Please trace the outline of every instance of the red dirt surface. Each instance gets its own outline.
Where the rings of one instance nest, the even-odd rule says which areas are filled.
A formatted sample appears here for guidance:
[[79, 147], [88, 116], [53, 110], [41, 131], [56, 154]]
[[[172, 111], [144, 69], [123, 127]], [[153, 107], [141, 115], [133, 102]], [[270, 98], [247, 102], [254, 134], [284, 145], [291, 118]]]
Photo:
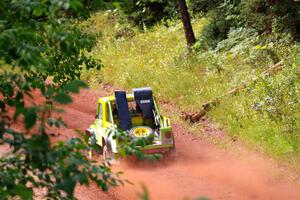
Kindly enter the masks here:
[[[176, 154], [171, 157], [167, 156], [160, 161], [153, 163], [139, 162], [131, 160], [122, 160], [120, 165], [112, 167], [117, 170], [125, 171], [124, 178], [134, 183], [111, 189], [107, 194], [94, 186], [86, 187], [79, 186], [76, 190], [76, 195], [80, 200], [107, 199], [131, 200], [138, 199], [142, 191], [142, 186], [146, 187], [152, 200], [163, 200], [176, 199], [181, 200], [186, 198], [193, 199], [203, 196], [214, 199], [300, 199], [300, 187], [299, 176], [288, 172], [277, 166], [271, 161], [254, 152], [244, 151], [240, 151], [239, 153], [222, 150], [194, 135], [175, 123], [173, 127], [175, 133], [176, 149]], [[98, 97], [109, 94], [106, 92], [97, 92], [90, 90], [85, 90], [78, 96], [74, 98], [74, 103], [65, 108], [64, 120], [69, 124], [69, 129], [64, 130], [61, 134], [68, 138], [73, 136], [71, 129], [79, 129], [83, 130], [93, 122], [96, 109], [96, 104]]]
[[[113, 170], [118, 171], [124, 171], [123, 178], [128, 180], [134, 184], [128, 184], [115, 188], [111, 188], [108, 192], [104, 192], [94, 185], [88, 187], [84, 186], [77, 186], [75, 194], [78, 199], [83, 200], [131, 200], [140, 199], [139, 196], [142, 192], [142, 186], [146, 187], [149, 193], [151, 200], [172, 200], [195, 199], [198, 197], [207, 197], [213, 199], [300, 199], [300, 188], [299, 175], [277, 166], [269, 159], [265, 158], [258, 153], [241, 150], [237, 152], [221, 149], [213, 145], [197, 136], [190, 133], [179, 125], [175, 123], [173, 127], [175, 135], [176, 147], [176, 154], [170, 157], [167, 156], [161, 160], [155, 163], [143, 162], [130, 159], [126, 160], [122, 160], [120, 164], [113, 166]], [[69, 139], [77, 136], [72, 129], [77, 129], [84, 130], [93, 122], [96, 110], [96, 104], [98, 97], [108, 95], [108, 91], [97, 92], [90, 90], [82, 90], [79, 96], [74, 96], [74, 102], [70, 105], [64, 107], [65, 112], [63, 116], [64, 121], [68, 124], [68, 128], [59, 131], [59, 136], [53, 137], [53, 141]]]

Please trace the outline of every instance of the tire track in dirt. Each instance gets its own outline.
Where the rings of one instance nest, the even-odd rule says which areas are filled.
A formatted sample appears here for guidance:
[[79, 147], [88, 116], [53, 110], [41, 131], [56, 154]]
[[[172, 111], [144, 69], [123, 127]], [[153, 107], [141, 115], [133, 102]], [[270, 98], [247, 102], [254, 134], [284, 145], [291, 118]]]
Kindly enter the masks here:
[[[277, 167], [274, 163], [255, 152], [241, 151], [237, 153], [215, 147], [215, 146], [190, 133], [182, 127], [175, 123], [173, 127], [175, 134], [176, 148], [177, 150], [176, 155], [164, 158], [160, 161], [154, 163], [140, 162], [130, 159], [121, 161], [121, 164], [113, 167], [113, 170], [126, 172], [122, 178], [130, 180], [134, 185], [128, 184], [115, 188], [110, 189], [107, 193], [93, 185], [87, 186], [77, 186], [75, 194], [79, 200], [92, 200], [96, 199], [111, 200], [132, 200], [139, 199], [138, 195], [142, 191], [141, 186], [144, 185], [148, 190], [152, 200], [163, 200], [176, 199], [180, 200], [186, 198], [193, 199], [200, 196], [205, 196], [214, 199], [300, 199], [300, 190], [299, 175]], [[106, 90], [100, 91], [84, 90], [78, 95], [74, 96], [74, 102], [71, 104], [62, 108], [66, 111], [61, 115], [69, 128], [59, 130], [59, 135], [53, 138], [53, 141], [64, 140], [78, 136], [72, 129], [78, 129], [83, 131], [93, 122], [96, 110], [97, 99], [108, 94]]]

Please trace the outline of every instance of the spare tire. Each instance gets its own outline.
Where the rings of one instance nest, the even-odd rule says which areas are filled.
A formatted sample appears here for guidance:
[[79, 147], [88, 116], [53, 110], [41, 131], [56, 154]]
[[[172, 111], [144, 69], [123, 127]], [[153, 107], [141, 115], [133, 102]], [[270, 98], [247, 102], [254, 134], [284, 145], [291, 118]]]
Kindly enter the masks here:
[[150, 127], [144, 126], [136, 126], [138, 127], [134, 127], [129, 131], [129, 135], [130, 135], [132, 139], [136, 141], [137, 145], [142, 146], [152, 144], [154, 139], [154, 135], [153, 131]]

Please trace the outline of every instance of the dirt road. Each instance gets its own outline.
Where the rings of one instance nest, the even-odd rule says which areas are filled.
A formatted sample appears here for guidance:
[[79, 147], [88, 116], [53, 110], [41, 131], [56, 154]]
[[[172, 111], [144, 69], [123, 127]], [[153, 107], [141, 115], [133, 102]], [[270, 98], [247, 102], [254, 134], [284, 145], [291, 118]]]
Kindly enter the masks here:
[[[139, 199], [139, 193], [141, 193], [143, 184], [148, 190], [152, 200], [172, 200], [193, 199], [202, 196], [214, 199], [300, 199], [300, 190], [299, 175], [291, 173], [277, 166], [270, 160], [261, 156], [257, 153], [241, 150], [239, 153], [218, 148], [211, 144], [202, 140], [175, 123], [173, 126], [175, 134], [177, 152], [174, 158], [165, 158], [156, 163], [149, 163], [122, 161], [120, 165], [114, 166], [114, 170], [121, 170], [125, 172], [124, 177], [133, 183], [134, 185], [127, 184], [104, 193], [93, 185], [89, 187], [78, 186], [76, 190], [76, 195], [79, 199], [86, 200], [107, 199], [132, 200]], [[65, 138], [76, 137], [71, 129], [79, 129], [83, 130], [93, 121], [95, 113], [97, 98], [108, 93], [106, 92], [97, 92], [90, 90], [85, 90], [78, 96], [76, 96], [72, 105], [65, 107], [64, 119], [70, 127], [60, 132], [60, 136]]]

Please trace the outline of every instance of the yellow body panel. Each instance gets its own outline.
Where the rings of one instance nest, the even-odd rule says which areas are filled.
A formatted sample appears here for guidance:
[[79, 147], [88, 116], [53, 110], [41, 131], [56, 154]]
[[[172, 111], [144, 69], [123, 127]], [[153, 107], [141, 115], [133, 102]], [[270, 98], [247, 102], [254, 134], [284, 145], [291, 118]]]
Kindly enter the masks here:
[[[117, 153], [118, 145], [117, 141], [113, 140], [111, 132], [120, 131], [118, 128], [118, 120], [115, 118], [114, 120], [113, 112], [109, 109], [112, 109], [112, 105], [110, 105], [115, 103], [115, 96], [105, 96], [107, 97], [102, 97], [98, 99], [97, 117], [98, 116], [102, 115], [102, 121], [100, 118], [96, 118], [95, 122], [89, 127], [95, 130], [96, 143], [101, 146], [103, 146], [103, 142], [111, 141], [111, 145], [113, 153]], [[168, 148], [174, 147], [174, 138], [168, 140], [164, 135], [168, 132], [172, 132], [171, 123], [170, 119], [166, 117], [158, 115], [160, 119], [159, 118], [160, 124], [160, 133], [159, 143], [154, 144], [145, 146], [143, 150], [155, 149]], [[142, 116], [136, 115], [131, 116], [132, 127], [138, 126], [142, 126], [145, 122], [143, 120]], [[129, 102], [134, 101], [134, 94], [127, 94], [127, 101]], [[154, 101], [156, 109], [158, 110], [157, 106], [155, 101]], [[100, 110], [100, 105], [102, 105], [102, 110]]]

